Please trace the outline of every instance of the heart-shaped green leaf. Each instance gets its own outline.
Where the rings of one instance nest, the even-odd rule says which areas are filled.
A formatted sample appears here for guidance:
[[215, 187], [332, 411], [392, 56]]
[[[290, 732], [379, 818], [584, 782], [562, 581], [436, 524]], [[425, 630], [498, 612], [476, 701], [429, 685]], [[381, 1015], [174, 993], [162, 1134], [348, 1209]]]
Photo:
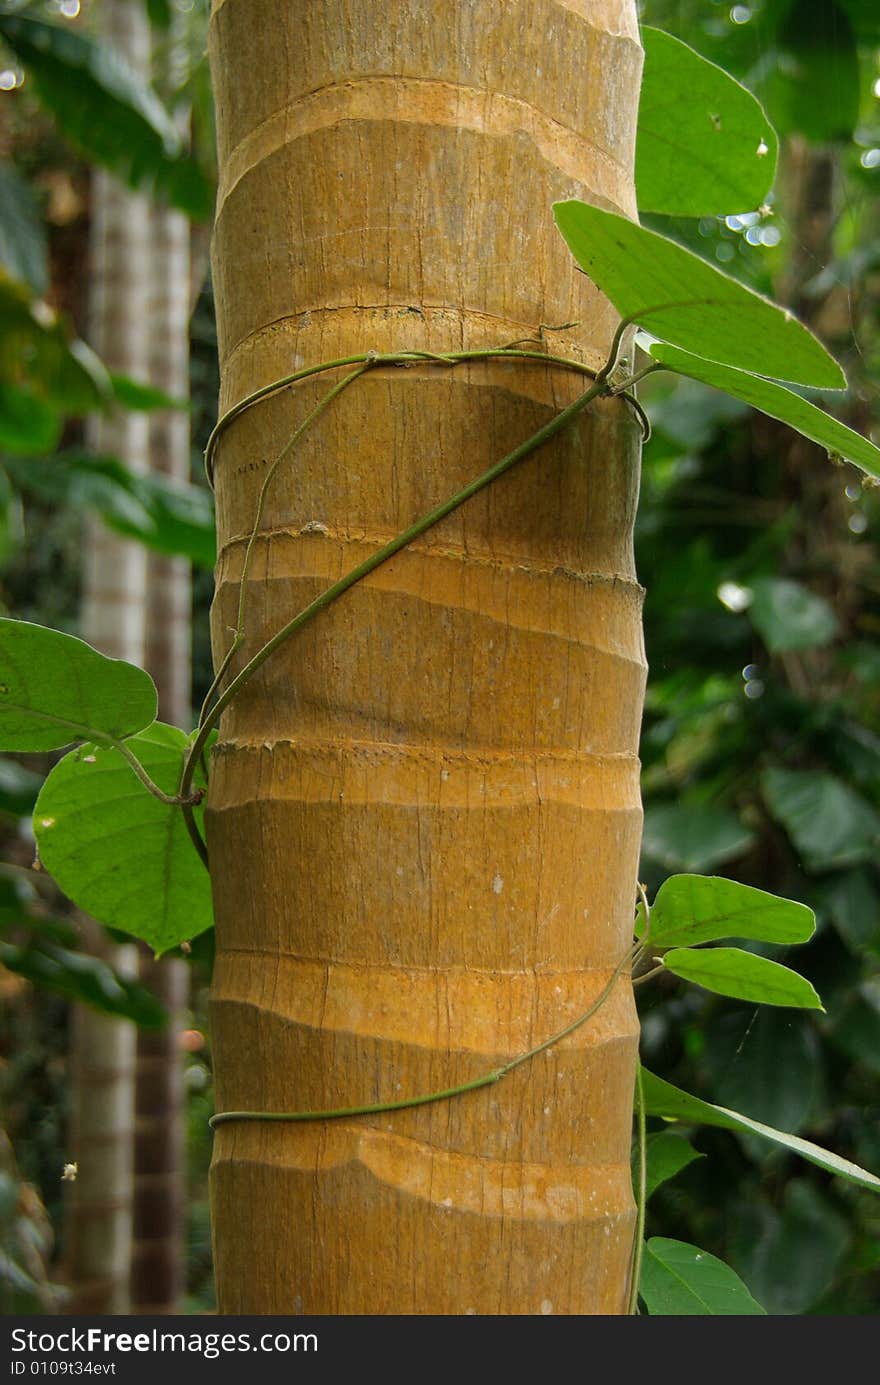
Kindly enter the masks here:
[[687, 947], [728, 937], [782, 944], [803, 943], [811, 937], [815, 928], [814, 914], [807, 906], [725, 878], [683, 874], [670, 877], [661, 885], [651, 909], [650, 944], [662, 947]]
[[670, 369], [727, 393], [777, 420], [786, 424], [827, 450], [833, 456], [838, 456], [858, 466], [871, 475], [880, 476], [880, 450], [868, 440], [798, 394], [772, 381], [706, 359], [662, 342], [645, 340], [645, 347], [653, 359]]
[[816, 1009], [823, 1009], [820, 998], [809, 981], [792, 970], [767, 958], [732, 947], [715, 947], [708, 949], [672, 948], [663, 957], [664, 966], [674, 974], [716, 993], [760, 1004]]
[[645, 1247], [639, 1291], [651, 1315], [762, 1315], [766, 1312], [751, 1295], [743, 1282], [730, 1267], [712, 1255], [686, 1243], [654, 1236]]
[[724, 274], [682, 246], [619, 215], [578, 201], [554, 203], [555, 220], [577, 262], [625, 319], [638, 323], [653, 335], [696, 355], [743, 370], [819, 388], [842, 389], [846, 383], [842, 370], [815, 337], [793, 315]]
[[0, 618], [0, 746], [7, 751], [44, 751], [59, 748], [79, 739], [122, 739], [149, 726], [157, 712], [157, 692], [152, 680], [144, 671], [123, 661], [106, 658], [80, 639], [32, 623]]
[[694, 217], [751, 211], [763, 203], [773, 184], [778, 152], [778, 139], [759, 101], [728, 73], [673, 36], [658, 29], [643, 27], [641, 31], [645, 62], [640, 98], [635, 171], [638, 207], [642, 211]]
[[710, 1125], [748, 1135], [756, 1135], [805, 1159], [826, 1171], [873, 1192], [880, 1193], [880, 1178], [857, 1165], [803, 1138], [777, 1129], [723, 1107], [706, 1102], [685, 1092], [643, 1068], [642, 1073], [642, 1088], [646, 1114], [689, 1123]]
[[[86, 743], [65, 756], [47, 777], [34, 811], [34, 829], [42, 863], [73, 902], [102, 923], [145, 940], [158, 955], [213, 926], [209, 877], [192, 846], [180, 808], [160, 801], [144, 787], [118, 749]], [[189, 740], [182, 730], [157, 722], [127, 742], [155, 783], [168, 794], [176, 793]], [[195, 810], [201, 826], [202, 809]]]

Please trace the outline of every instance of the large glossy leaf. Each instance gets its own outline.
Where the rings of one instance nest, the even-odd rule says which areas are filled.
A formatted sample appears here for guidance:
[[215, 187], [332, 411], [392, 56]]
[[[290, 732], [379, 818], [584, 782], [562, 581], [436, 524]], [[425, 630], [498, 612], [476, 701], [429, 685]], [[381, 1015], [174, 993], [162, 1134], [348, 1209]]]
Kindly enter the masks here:
[[[87, 743], [66, 755], [48, 776], [34, 810], [34, 829], [42, 863], [72, 901], [102, 923], [143, 939], [158, 955], [210, 928], [213, 922], [209, 876], [193, 848], [179, 807], [163, 803], [145, 789], [118, 750]], [[182, 731], [158, 722], [126, 742], [156, 784], [168, 794], [176, 792], [189, 740]], [[195, 809], [201, 823], [202, 809]]]
[[142, 670], [120, 660], [109, 659], [75, 637], [31, 623], [4, 618], [0, 620], [0, 745], [4, 750], [41, 751], [57, 749], [78, 739], [104, 736], [121, 739], [148, 726], [156, 716], [157, 694], [151, 678]]
[[640, 1292], [650, 1315], [759, 1315], [765, 1312], [732, 1269], [714, 1256], [692, 1245], [654, 1236], [645, 1246], [640, 1283]]
[[880, 1178], [849, 1161], [804, 1139], [766, 1125], [729, 1109], [706, 1102], [692, 1096], [643, 1068], [643, 1087], [646, 1111], [650, 1115], [693, 1124], [704, 1124], [759, 1137], [805, 1159], [826, 1171], [873, 1192], [880, 1193]]
[[0, 11], [0, 35], [25, 66], [39, 100], [55, 117], [63, 134], [93, 161], [110, 169], [134, 187], [153, 189], [199, 221], [210, 219], [214, 192], [202, 171], [182, 148], [179, 130], [155, 93], [115, 51], [81, 33], [30, 15]]
[[662, 964], [676, 976], [719, 994], [760, 1004], [812, 1009], [823, 1009], [821, 1001], [811, 983], [796, 972], [767, 958], [733, 947], [673, 948], [665, 953]]
[[880, 838], [880, 816], [872, 805], [835, 777], [820, 772], [770, 769], [761, 776], [762, 791], [769, 810], [785, 827], [805, 866], [812, 870], [822, 870], [875, 859]]
[[37, 296], [43, 296], [48, 286], [47, 240], [44, 223], [34, 195], [28, 183], [9, 162], [0, 165], [0, 265], [11, 279], [24, 281]]
[[770, 380], [708, 360], [660, 341], [651, 342], [645, 337], [644, 344], [652, 358], [672, 370], [725, 392], [771, 417], [786, 424], [827, 450], [830, 455], [844, 458], [871, 475], [880, 476], [880, 450], [869, 441], [800, 395]]
[[846, 383], [842, 370], [819, 342], [793, 315], [732, 279], [680, 245], [613, 212], [576, 201], [554, 203], [555, 220], [577, 262], [621, 314], [663, 340], [698, 355], [743, 370], [819, 388], [842, 389]]
[[683, 874], [669, 877], [661, 886], [651, 908], [651, 944], [660, 947], [686, 947], [730, 937], [781, 944], [803, 943], [811, 937], [815, 928], [815, 916], [807, 906], [725, 878]]
[[66, 453], [49, 460], [28, 459], [27, 463], [13, 461], [7, 466], [22, 491], [81, 509], [85, 507], [95, 510], [112, 530], [139, 540], [157, 552], [182, 555], [198, 566], [212, 569], [216, 558], [216, 539], [212, 496], [206, 487], [175, 481], [156, 473], [133, 473], [115, 458]]
[[751, 211], [763, 203], [774, 182], [778, 150], [777, 137], [758, 100], [729, 74], [668, 33], [644, 26], [641, 31], [645, 62], [640, 98], [635, 173], [639, 211], [694, 217]]
[[660, 804], [646, 809], [643, 838], [643, 854], [671, 870], [695, 871], [708, 869], [745, 851], [753, 840], [752, 832], [742, 827], [735, 815], [721, 810], [683, 804]]

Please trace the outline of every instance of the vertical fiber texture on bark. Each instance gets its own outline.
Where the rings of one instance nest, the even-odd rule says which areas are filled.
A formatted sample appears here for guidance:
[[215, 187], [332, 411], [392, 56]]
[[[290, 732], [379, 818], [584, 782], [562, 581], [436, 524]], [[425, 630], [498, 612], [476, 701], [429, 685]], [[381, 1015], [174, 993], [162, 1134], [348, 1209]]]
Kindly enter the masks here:
[[[212, 1020], [219, 1109], [318, 1110], [400, 1099], [474, 1079], [559, 1030], [591, 1004], [630, 944], [641, 819], [636, 752], [645, 670], [631, 534], [638, 487], [638, 429], [624, 405], [607, 401], [348, 593], [273, 656], [225, 714], [213, 764], [207, 829], [218, 921]], [[573, 196], [634, 214], [632, 162], [641, 54], [630, 0], [460, 0], [278, 5], [272, 0], [216, 0], [211, 33], [221, 171], [214, 255], [224, 406], [300, 366], [356, 352], [500, 346], [553, 325], [549, 348], [597, 367], [606, 358], [616, 318], [572, 261], [552, 222], [551, 202]], [[221, 1312], [428, 1314], [616, 1313], [625, 1311], [633, 1217], [628, 1154], [637, 1027], [629, 981], [621, 980], [592, 1022], [492, 1087], [441, 1103], [386, 1115], [304, 1125], [230, 1124], [217, 1130], [212, 1176], [217, 1280]], [[247, 656], [329, 583], [534, 432], [583, 389], [583, 380], [556, 368], [509, 362], [378, 370], [348, 389], [296, 448], [269, 490], [247, 592]], [[251, 408], [223, 436], [216, 463], [220, 555], [212, 632], [218, 661], [230, 644], [245, 546], [266, 469], [335, 376], [325, 376]]]
[[[132, 1139], [134, 1120], [135, 1026], [76, 1006], [72, 1034], [71, 1159], [79, 1164], [78, 1180], [68, 1186], [65, 1214], [65, 1268], [71, 1292], [65, 1308], [74, 1313], [127, 1313], [130, 1307], [129, 1284], [132, 1208]], [[101, 170], [93, 173], [90, 238], [90, 341], [110, 370], [144, 380], [147, 370], [145, 319], [147, 307], [148, 204]], [[143, 664], [146, 557], [144, 546], [112, 534], [97, 520], [87, 520], [84, 540], [81, 632], [84, 638], [108, 656]], [[102, 0], [99, 10], [100, 36], [143, 75], [149, 71], [150, 33], [145, 8], [122, 0]], [[136, 471], [146, 468], [147, 416], [119, 411], [89, 419], [87, 442], [96, 453], [118, 457]], [[103, 930], [85, 921], [90, 950], [131, 976], [136, 970], [136, 948], [111, 944]]]

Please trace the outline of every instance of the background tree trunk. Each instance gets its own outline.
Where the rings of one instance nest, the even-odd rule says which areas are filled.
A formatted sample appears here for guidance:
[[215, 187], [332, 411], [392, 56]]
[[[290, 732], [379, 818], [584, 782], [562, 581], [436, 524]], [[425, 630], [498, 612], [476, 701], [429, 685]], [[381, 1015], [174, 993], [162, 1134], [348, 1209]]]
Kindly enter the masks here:
[[[213, 1027], [218, 1109], [320, 1109], [397, 1099], [473, 1079], [551, 1035], [589, 1006], [630, 944], [641, 819], [636, 753], [645, 671], [631, 535], [638, 483], [638, 429], [618, 402], [603, 404], [356, 588], [274, 656], [226, 714], [213, 766], [208, 829], [217, 916]], [[559, 323], [551, 348], [599, 366], [609, 350], [614, 315], [573, 263], [551, 220], [550, 202], [575, 195], [634, 214], [632, 160], [641, 54], [631, 0], [514, 0], [501, 7], [466, 0], [277, 6], [272, 0], [214, 0], [211, 37], [221, 174], [214, 256], [224, 407], [298, 366], [359, 351], [496, 347]], [[628, 1167], [637, 1025], [628, 981], [622, 980], [593, 1022], [490, 1089], [390, 1116], [303, 1125], [229, 1124], [218, 1129], [212, 1175], [216, 1271], [221, 1312], [567, 1314], [625, 1312], [634, 1214]], [[300, 445], [269, 493], [248, 593], [248, 655], [320, 589], [547, 422], [582, 387], [562, 370], [508, 363], [376, 372], [347, 391]], [[334, 377], [325, 377], [252, 408], [224, 435], [216, 467], [220, 556], [213, 631], [217, 659], [228, 647], [245, 544], [267, 466]]]
[[[185, 1176], [183, 1065], [179, 1042], [189, 994], [189, 966], [178, 956], [154, 961], [146, 947], [139, 950], [139, 976], [165, 1007], [169, 1024], [161, 1031], [138, 1030], [137, 1045], [136, 1112], [134, 1160], [134, 1242], [132, 1256], [132, 1307], [140, 1313], [175, 1313], [185, 1286]], [[189, 398], [190, 226], [185, 214], [159, 205], [150, 212], [151, 291], [149, 309], [150, 383], [176, 399]], [[191, 726], [191, 571], [186, 558], [148, 554], [145, 665], [159, 688], [159, 718], [182, 727]], [[188, 413], [180, 409], [151, 414], [149, 432], [149, 468], [182, 483], [190, 480], [190, 433]], [[179, 36], [179, 14], [168, 38], [165, 68], [184, 68], [155, 75], [160, 85], [178, 86], [185, 75], [186, 49]]]
[[[127, 1313], [130, 1307], [129, 1286], [132, 1215], [132, 1134], [134, 1122], [135, 1025], [74, 1006], [72, 1034], [70, 1159], [78, 1163], [78, 1178], [69, 1185], [65, 1216], [65, 1267], [71, 1294], [66, 1306], [71, 1313]], [[149, 250], [147, 203], [100, 170], [93, 174], [90, 240], [91, 272], [90, 341], [110, 370], [143, 379], [147, 376], [146, 335]], [[82, 637], [110, 656], [143, 664], [146, 558], [144, 546], [112, 535], [98, 520], [87, 521], [84, 549]], [[121, 0], [102, 0], [99, 13], [101, 36], [143, 74], [149, 71], [150, 31], [144, 7]], [[146, 468], [147, 416], [120, 411], [90, 420], [87, 442], [95, 453], [117, 456], [134, 469]], [[99, 926], [84, 919], [87, 946], [117, 969], [131, 975], [136, 971], [136, 947], [113, 945]]]

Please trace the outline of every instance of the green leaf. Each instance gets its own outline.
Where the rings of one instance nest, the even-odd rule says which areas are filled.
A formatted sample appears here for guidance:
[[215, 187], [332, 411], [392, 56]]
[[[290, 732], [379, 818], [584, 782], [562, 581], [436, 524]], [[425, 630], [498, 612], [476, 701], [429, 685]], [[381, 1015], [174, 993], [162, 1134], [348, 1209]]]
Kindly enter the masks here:
[[661, 885], [651, 909], [651, 945], [662, 947], [690, 946], [729, 937], [781, 944], [801, 943], [809, 940], [815, 929], [815, 916], [807, 906], [724, 878], [685, 874], [671, 876]]
[[159, 553], [184, 556], [198, 566], [212, 569], [216, 559], [216, 539], [212, 496], [205, 487], [171, 480], [157, 473], [133, 473], [117, 459], [70, 452], [47, 461], [31, 459], [25, 464], [12, 460], [7, 466], [22, 491], [78, 508], [91, 507], [116, 532], [137, 539]]
[[162, 29], [169, 29], [172, 18], [172, 13], [170, 0], [146, 0], [150, 22], [152, 26]]
[[832, 1032], [833, 1041], [838, 1048], [873, 1073], [880, 1075], [880, 993], [877, 986], [867, 982], [847, 1000], [840, 1016], [836, 1017]]
[[187, 411], [190, 406], [188, 399], [176, 398], [153, 386], [136, 380], [123, 374], [111, 373], [110, 380], [115, 400], [125, 408], [131, 411], [149, 412], [166, 410]]
[[663, 955], [664, 967], [680, 978], [698, 984], [715, 993], [760, 1004], [824, 1010], [821, 1000], [808, 980], [789, 968], [764, 957], [733, 947], [715, 947], [707, 949], [672, 948]]
[[712, 1101], [791, 1134], [822, 1122], [826, 1107], [824, 1051], [810, 1016], [790, 1009], [737, 1007], [717, 1011], [704, 1026], [706, 1043], [703, 1058], [711, 1084]]
[[32, 623], [4, 618], [0, 619], [0, 746], [9, 751], [42, 751], [60, 748], [77, 739], [109, 737], [120, 740], [148, 726], [156, 716], [157, 694], [152, 679], [144, 671], [123, 661], [107, 658], [80, 639]]
[[42, 296], [48, 288], [48, 254], [45, 227], [36, 199], [28, 183], [9, 162], [0, 165], [0, 264], [11, 279], [24, 281], [37, 296]]
[[871, 872], [867, 866], [862, 866], [831, 878], [824, 887], [824, 898], [835, 928], [852, 952], [860, 955], [865, 947], [876, 945], [880, 939], [880, 899]]
[[790, 0], [776, 36], [778, 47], [763, 89], [768, 108], [780, 129], [786, 133], [798, 133], [817, 143], [850, 139], [859, 117], [860, 74], [857, 44], [847, 11], [848, 7], [833, 0]]
[[783, 824], [807, 869], [818, 871], [876, 859], [877, 844], [880, 839], [880, 817], [873, 806], [835, 777], [821, 772], [769, 769], [761, 777], [762, 794], [772, 815]]
[[[670, 1131], [661, 1131], [648, 1136], [646, 1142], [646, 1199], [650, 1198], [659, 1186], [668, 1181], [690, 1164], [704, 1156], [696, 1151], [684, 1137]], [[633, 1148], [633, 1180], [636, 1187], [638, 1179], [638, 1150]]]
[[638, 323], [653, 335], [700, 356], [744, 370], [820, 388], [843, 389], [846, 383], [842, 370], [819, 342], [794, 316], [726, 275], [680, 245], [613, 212], [575, 201], [554, 203], [556, 222], [578, 264], [625, 318]]
[[32, 301], [25, 286], [9, 279], [0, 268], [0, 332], [5, 350], [0, 355], [0, 377], [20, 388], [25, 388], [67, 414], [84, 414], [103, 407], [110, 394], [109, 379], [97, 357], [83, 342], [71, 338], [65, 326], [44, 303]]
[[643, 854], [670, 870], [701, 871], [742, 854], [752, 844], [753, 834], [742, 826], [736, 816], [721, 810], [683, 804], [659, 804], [646, 809], [643, 836]]
[[694, 217], [751, 211], [763, 203], [774, 182], [778, 151], [778, 139], [758, 100], [729, 74], [668, 33], [644, 26], [641, 31], [645, 62], [640, 99], [635, 170], [639, 211]]
[[705, 359], [661, 342], [644, 339], [644, 346], [652, 358], [668, 368], [726, 393], [790, 427], [828, 451], [830, 455], [844, 458], [871, 475], [880, 476], [880, 450], [867, 439], [792, 390], [758, 376]]
[[831, 1286], [850, 1238], [847, 1224], [830, 1201], [814, 1183], [802, 1178], [786, 1184], [782, 1215], [765, 1204], [761, 1206], [757, 1226], [746, 1224], [738, 1265], [771, 1314], [803, 1314], [808, 1312]]
[[7, 470], [0, 466], [0, 566], [6, 563], [23, 541], [24, 535], [23, 510], [20, 493], [13, 487]]
[[822, 647], [830, 643], [838, 633], [838, 623], [834, 611], [825, 599], [798, 582], [783, 578], [757, 578], [750, 583], [753, 598], [748, 610], [749, 617], [770, 652], [774, 654], [787, 651]]
[[124, 1017], [145, 1028], [160, 1029], [167, 1023], [167, 1013], [159, 1002], [146, 987], [115, 972], [102, 960], [45, 942], [38, 945], [19, 946], [12, 943], [0, 942], [0, 962], [10, 971], [22, 976], [38, 988], [51, 991], [105, 1013]]
[[732, 1269], [714, 1256], [686, 1243], [654, 1236], [646, 1243], [640, 1283], [640, 1292], [650, 1315], [763, 1315], [765, 1311], [752, 1297], [747, 1288]]
[[778, 1130], [730, 1110], [701, 1100], [686, 1093], [643, 1068], [643, 1085], [646, 1113], [653, 1116], [722, 1128], [748, 1135], [755, 1135], [805, 1159], [826, 1171], [868, 1190], [880, 1193], [880, 1178], [839, 1156], [795, 1135]]
[[[209, 877], [189, 838], [180, 807], [164, 804], [144, 788], [118, 749], [87, 744], [68, 753], [50, 773], [39, 796], [34, 813], [34, 829], [42, 863], [73, 902], [102, 923], [142, 939], [159, 955], [213, 926]], [[176, 791], [189, 741], [184, 732], [158, 721], [126, 742], [156, 784], [168, 794]], [[204, 811], [198, 807], [196, 816], [201, 825]]]
[[24, 455], [50, 451], [57, 445], [62, 429], [62, 419], [57, 409], [32, 391], [0, 379], [0, 450]]
[[94, 162], [110, 169], [134, 188], [151, 188], [198, 221], [210, 219], [214, 191], [201, 169], [182, 149], [179, 130], [155, 93], [115, 51], [67, 27], [48, 23], [31, 15], [0, 11], [0, 35], [26, 68], [38, 98], [54, 116], [62, 133]]

